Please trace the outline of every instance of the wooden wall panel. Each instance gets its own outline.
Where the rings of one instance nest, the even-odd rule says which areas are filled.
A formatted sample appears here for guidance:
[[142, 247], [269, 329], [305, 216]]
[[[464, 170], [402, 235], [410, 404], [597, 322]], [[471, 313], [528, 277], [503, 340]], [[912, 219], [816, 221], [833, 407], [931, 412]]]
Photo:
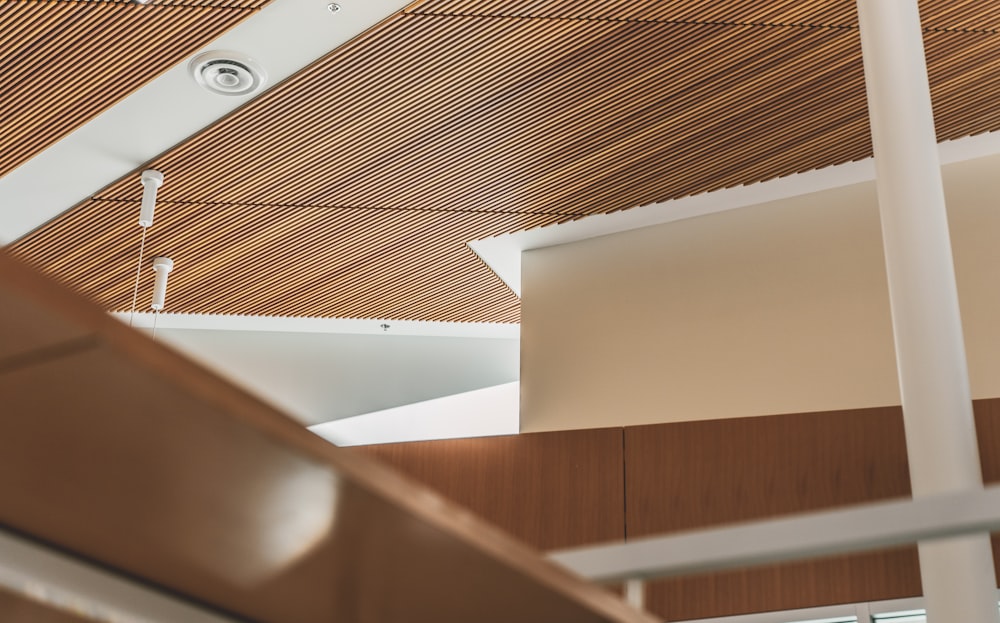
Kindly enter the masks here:
[[[905, 496], [910, 493], [902, 419], [899, 407], [834, 412], [799, 414], [630, 427], [625, 429], [627, 536], [635, 537]], [[921, 591], [915, 548], [910, 548], [654, 582], [648, 587], [648, 608], [669, 621], [919, 595]]]
[[[368, 446], [357, 450], [372, 454], [543, 550], [621, 539], [623, 534], [635, 537], [908, 496], [910, 491], [901, 409], [883, 408], [665, 424], [617, 429], [553, 432], [515, 436]], [[915, 546], [653, 582], [647, 596], [649, 610], [667, 620], [680, 620], [921, 595], [919, 568]], [[974, 402], [985, 482], [1000, 482], [1000, 398]], [[1000, 538], [994, 538], [995, 560], [1000, 560]], [[621, 489], [623, 441], [626, 485]]]
[[[1000, 398], [973, 401], [974, 406], [980, 455], [984, 482], [988, 484], [1000, 483]], [[992, 540], [995, 572], [1000, 586], [1000, 534], [994, 534]]]
[[597, 542], [622, 540], [624, 536], [624, 516], [622, 442], [622, 429], [597, 429], [456, 440], [448, 440], [368, 446], [357, 450], [373, 455], [464, 506], [538, 549], [556, 549]]

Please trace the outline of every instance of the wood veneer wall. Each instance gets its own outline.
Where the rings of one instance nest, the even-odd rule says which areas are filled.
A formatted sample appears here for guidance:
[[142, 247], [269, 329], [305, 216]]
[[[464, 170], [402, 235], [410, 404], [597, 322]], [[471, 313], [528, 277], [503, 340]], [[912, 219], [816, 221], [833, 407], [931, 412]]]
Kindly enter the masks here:
[[[687, 422], [625, 428], [627, 521], [629, 537], [671, 532], [910, 495], [910, 487], [902, 419], [898, 407]], [[902, 549], [658, 581], [647, 586], [647, 607], [669, 621], [920, 595], [921, 589], [915, 546]]]
[[562, 548], [597, 542], [620, 540], [624, 537], [624, 491], [622, 435], [620, 429], [597, 429], [511, 436], [378, 445], [363, 449], [463, 505], [534, 547], [544, 550]]
[[[910, 495], [910, 488], [901, 409], [894, 407], [661, 424], [613, 429], [549, 432], [502, 437], [378, 445], [361, 448], [464, 505], [537, 548], [552, 549], [834, 507]], [[647, 606], [657, 616], [672, 621], [833, 604], [916, 596], [922, 594], [915, 546], [891, 550], [659, 581], [648, 587]], [[974, 401], [985, 482], [1000, 482], [1000, 398]], [[1000, 559], [1000, 537], [993, 540], [995, 560]]]

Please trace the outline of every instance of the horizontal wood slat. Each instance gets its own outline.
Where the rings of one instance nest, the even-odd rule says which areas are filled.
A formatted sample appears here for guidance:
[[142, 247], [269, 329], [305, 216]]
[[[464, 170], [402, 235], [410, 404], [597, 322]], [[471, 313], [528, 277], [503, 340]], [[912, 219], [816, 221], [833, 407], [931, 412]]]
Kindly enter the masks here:
[[[186, 240], [174, 259], [192, 271], [171, 294], [171, 311], [281, 315], [381, 317], [421, 320], [517, 320], [516, 300], [462, 244], [476, 239], [769, 179], [864, 158], [871, 154], [860, 49], [851, 2], [771, 3], [741, 2], [480, 2], [443, 0], [416, 3], [151, 163], [167, 174], [160, 200], [185, 216], [153, 228], [154, 240]], [[97, 193], [98, 204], [87, 203], [17, 243], [15, 252], [119, 310], [130, 287], [126, 273], [139, 235], [133, 224], [141, 189], [135, 173]], [[940, 140], [1000, 129], [1000, 111], [990, 100], [1000, 86], [1000, 38], [990, 32], [936, 31], [935, 22], [971, 30], [992, 28], [999, 10], [981, 3], [925, 2], [928, 27], [926, 42]], [[232, 254], [265, 259], [267, 271], [252, 288], [228, 259]], [[121, 226], [135, 230], [95, 241], [75, 232], [118, 230]], [[572, 19], [523, 19], [536, 13]], [[789, 22], [789, 27], [749, 25], [758, 22]], [[335, 219], [317, 216], [320, 208], [334, 209]], [[80, 259], [75, 264], [51, 260], [60, 256]], [[801, 28], [807, 22], [830, 27]]]
[[260, 2], [256, 0], [169, 2], [170, 6], [139, 5], [133, 2], [0, 0], [0, 122], [0, 176], [6, 174], [247, 17]]

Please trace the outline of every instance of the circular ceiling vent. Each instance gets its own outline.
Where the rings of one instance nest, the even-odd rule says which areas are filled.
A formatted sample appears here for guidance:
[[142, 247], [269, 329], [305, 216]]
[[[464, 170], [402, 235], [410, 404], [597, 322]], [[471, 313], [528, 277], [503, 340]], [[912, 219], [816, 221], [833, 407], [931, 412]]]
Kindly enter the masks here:
[[231, 96], [249, 95], [260, 90], [266, 81], [266, 74], [262, 68], [248, 56], [237, 52], [220, 50], [202, 53], [192, 60], [189, 67], [192, 75], [198, 84], [210, 91], [217, 94]]

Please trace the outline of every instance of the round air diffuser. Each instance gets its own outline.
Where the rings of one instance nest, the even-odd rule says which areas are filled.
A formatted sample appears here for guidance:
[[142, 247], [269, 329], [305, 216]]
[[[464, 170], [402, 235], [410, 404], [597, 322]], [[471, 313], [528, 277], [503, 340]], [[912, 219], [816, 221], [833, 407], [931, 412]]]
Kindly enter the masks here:
[[260, 90], [266, 81], [266, 73], [257, 63], [247, 56], [237, 52], [220, 50], [206, 52], [195, 57], [190, 64], [190, 71], [196, 82], [206, 89], [217, 94], [231, 96], [249, 95]]

